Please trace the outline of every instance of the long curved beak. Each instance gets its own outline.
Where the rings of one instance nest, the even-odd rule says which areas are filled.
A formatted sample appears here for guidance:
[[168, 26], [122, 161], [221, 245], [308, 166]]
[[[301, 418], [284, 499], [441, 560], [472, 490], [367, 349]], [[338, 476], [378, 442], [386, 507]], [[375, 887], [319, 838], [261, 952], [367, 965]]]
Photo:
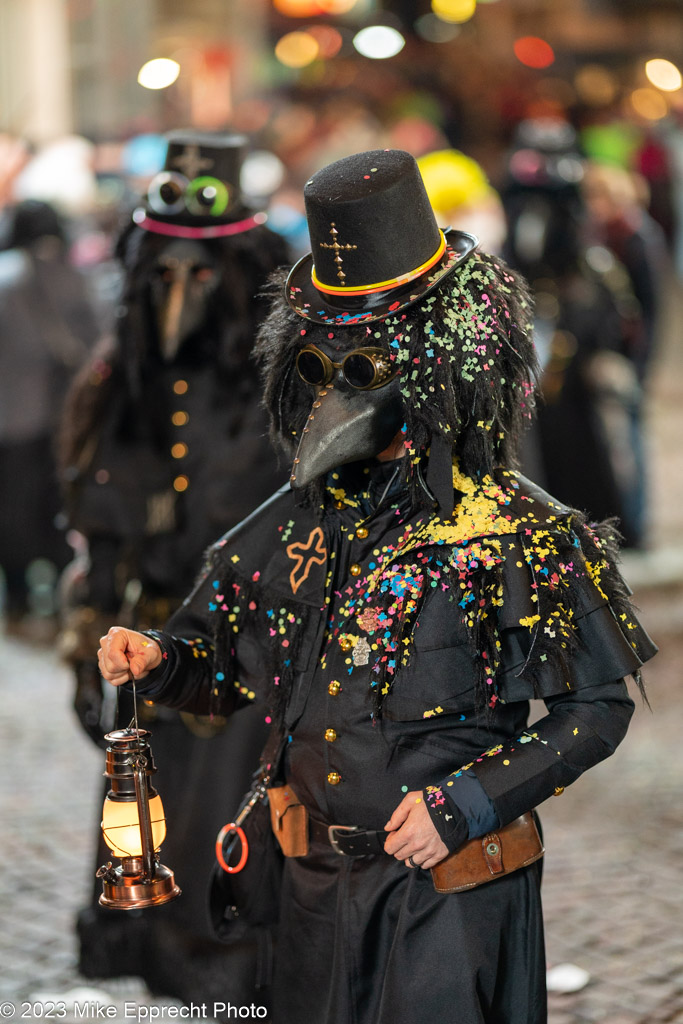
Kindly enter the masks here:
[[162, 358], [166, 362], [172, 362], [176, 356], [183, 336], [182, 332], [183, 316], [187, 299], [187, 292], [192, 264], [190, 260], [181, 260], [173, 272], [173, 279], [170, 285], [166, 301], [159, 312], [160, 346]]
[[401, 426], [404, 417], [402, 403], [398, 387], [393, 382], [385, 387], [372, 391], [351, 391], [330, 385], [318, 392], [302, 435], [294, 461], [290, 481], [292, 488], [302, 488], [335, 467], [375, 456], [387, 448]]

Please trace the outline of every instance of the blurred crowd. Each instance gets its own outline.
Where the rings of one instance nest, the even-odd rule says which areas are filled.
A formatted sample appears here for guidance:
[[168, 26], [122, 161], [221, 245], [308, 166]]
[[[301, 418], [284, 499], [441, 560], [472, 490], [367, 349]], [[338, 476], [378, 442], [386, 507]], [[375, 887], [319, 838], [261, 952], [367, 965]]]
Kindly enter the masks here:
[[[683, 268], [682, 129], [674, 123], [661, 132], [611, 124], [582, 129], [550, 113], [517, 119], [495, 153], [464, 152], [446, 111], [428, 117], [418, 94], [394, 120], [381, 119], [360, 99], [250, 101], [237, 111], [233, 130], [250, 129], [247, 150], [231, 139], [190, 133], [175, 143], [151, 132], [105, 145], [70, 136], [34, 152], [26, 139], [0, 135], [0, 559], [5, 616], [21, 629], [41, 621], [59, 624], [61, 650], [74, 669], [76, 710], [86, 731], [98, 745], [113, 721], [94, 660], [98, 637], [113, 620], [138, 628], [162, 623], [191, 586], [203, 548], [263, 500], [287, 475], [269, 449], [249, 349], [265, 306], [260, 295], [272, 271], [309, 250], [301, 188], [313, 171], [346, 154], [371, 148], [403, 148], [416, 155], [438, 222], [473, 232], [484, 250], [499, 254], [524, 274], [535, 297], [535, 334], [543, 399], [523, 452], [522, 470], [560, 499], [598, 518], [616, 516], [628, 547], [648, 546], [648, 480], [643, 408], [666, 287]], [[140, 968], [135, 942], [144, 945], [150, 988], [189, 1000], [220, 975], [202, 918], [203, 891], [167, 916], [163, 935], [139, 918], [100, 917], [94, 903], [81, 914], [82, 972], [93, 978]], [[205, 756], [200, 743], [220, 732], [216, 724], [149, 709], [155, 736], [176, 755], [177, 777], [167, 777], [165, 794], [194, 834], [215, 834], [216, 822], [190, 816], [199, 772], [226, 774], [227, 743]], [[219, 208], [220, 183], [238, 175], [237, 194]], [[240, 734], [246, 749], [260, 749], [261, 723]], [[237, 170], [215, 170], [232, 146], [239, 149]], [[236, 771], [232, 780], [235, 801], [247, 784], [248, 771]], [[210, 151], [212, 186], [198, 185]], [[265, 211], [268, 227], [240, 228]], [[224, 235], [205, 231], [206, 216]], [[186, 764], [198, 766], [188, 782]]]
[[[249, 101], [236, 110], [236, 127], [251, 126], [250, 149], [241, 169], [241, 187], [247, 207], [267, 211], [269, 227], [283, 239], [292, 260], [308, 250], [301, 190], [313, 170], [348, 153], [374, 147], [406, 148], [417, 157], [439, 222], [474, 232], [485, 250], [500, 253], [525, 274], [536, 297], [536, 335], [545, 401], [525, 453], [525, 470], [559, 497], [598, 516], [618, 515], [627, 544], [637, 547], [647, 544], [647, 483], [641, 420], [642, 401], [655, 342], [663, 289], [681, 262], [683, 232], [680, 163], [683, 159], [683, 131], [673, 123], [660, 131], [615, 123], [578, 129], [552, 115], [520, 120], [485, 165], [454, 146], [447, 112], [420, 111], [420, 93], [393, 118], [380, 117], [361, 99]], [[63, 570], [80, 539], [68, 533], [54, 462], [54, 441], [69, 380], [113, 327], [126, 269], [115, 254], [117, 238], [154, 175], [163, 167], [166, 143], [162, 135], [146, 133], [122, 142], [95, 145], [80, 137], [59, 138], [35, 152], [23, 138], [0, 135], [0, 366], [0, 466], [4, 487], [0, 540], [6, 609], [12, 614], [53, 612], [57, 572]], [[586, 450], [595, 460], [586, 473]]]

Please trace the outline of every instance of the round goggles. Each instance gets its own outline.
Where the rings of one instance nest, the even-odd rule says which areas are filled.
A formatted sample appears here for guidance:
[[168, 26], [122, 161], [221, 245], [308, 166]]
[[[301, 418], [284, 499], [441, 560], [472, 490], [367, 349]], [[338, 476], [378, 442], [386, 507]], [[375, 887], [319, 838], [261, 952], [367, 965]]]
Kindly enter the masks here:
[[352, 387], [359, 390], [371, 390], [381, 387], [396, 375], [397, 371], [386, 353], [381, 349], [368, 347], [356, 349], [345, 355], [341, 362], [334, 362], [322, 351], [313, 345], [308, 345], [298, 353], [296, 361], [297, 370], [302, 380], [309, 385], [323, 387], [331, 383], [337, 370], [341, 370], [345, 380]]
[[162, 172], [152, 179], [148, 189], [147, 202], [155, 214], [170, 216], [187, 211], [196, 216], [221, 216], [230, 204], [230, 190], [224, 182], [212, 177], [204, 176], [190, 180], [177, 172]]

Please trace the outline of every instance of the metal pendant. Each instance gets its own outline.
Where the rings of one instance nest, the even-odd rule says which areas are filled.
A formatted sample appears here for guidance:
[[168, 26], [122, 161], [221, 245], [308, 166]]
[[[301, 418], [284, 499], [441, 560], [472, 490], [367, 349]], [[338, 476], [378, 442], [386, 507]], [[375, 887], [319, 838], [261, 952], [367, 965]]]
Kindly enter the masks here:
[[354, 666], [363, 666], [368, 664], [371, 650], [370, 644], [365, 637], [360, 637], [354, 647], [352, 658]]

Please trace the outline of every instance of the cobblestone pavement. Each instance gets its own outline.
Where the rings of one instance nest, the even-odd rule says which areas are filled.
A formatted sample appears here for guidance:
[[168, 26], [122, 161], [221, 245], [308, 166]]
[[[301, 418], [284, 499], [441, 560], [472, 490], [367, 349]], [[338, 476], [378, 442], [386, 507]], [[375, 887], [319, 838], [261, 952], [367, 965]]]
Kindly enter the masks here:
[[[655, 376], [648, 420], [653, 456], [653, 550], [625, 560], [644, 622], [662, 648], [646, 677], [653, 713], [639, 704], [628, 738], [614, 756], [542, 808], [546, 845], [544, 892], [549, 965], [572, 963], [588, 972], [590, 980], [578, 993], [550, 996], [550, 1024], [653, 1024], [683, 1021], [683, 821], [680, 792], [683, 770], [683, 690], [679, 684], [683, 650], [683, 445], [683, 347], [668, 346]], [[152, 999], [137, 979], [108, 980], [97, 986], [77, 975], [73, 916], [89, 899], [103, 756], [82, 733], [70, 709], [71, 680], [50, 647], [3, 636], [0, 647], [0, 1019], [21, 1019], [21, 1000], [63, 999], [67, 1006], [64, 1024], [83, 1019], [82, 1006], [113, 1006], [110, 1019], [127, 1020], [180, 1005], [173, 1000]]]
[[[657, 595], [643, 595], [641, 614], [663, 647], [646, 678], [654, 713], [639, 705], [628, 738], [613, 757], [541, 809], [547, 847], [544, 890], [549, 964], [574, 963], [591, 974], [590, 983], [578, 993], [550, 996], [550, 1024], [651, 1024], [683, 1020], [683, 859], [683, 824], [679, 791], [683, 770], [683, 745], [680, 741], [683, 698], [679, 682], [683, 637], [657, 633]], [[172, 1000], [153, 1000], [135, 978], [95, 984], [77, 976], [73, 915], [88, 899], [103, 758], [81, 732], [70, 710], [70, 678], [49, 650], [6, 637], [0, 642], [0, 802], [2, 826], [0, 841], [0, 1014], [3, 1001], [70, 997], [118, 1007], [117, 1019], [124, 1020], [124, 1002], [142, 1006], [178, 1005]], [[683, 617], [683, 590], [667, 596], [668, 612], [675, 603]], [[66, 1024], [78, 1018], [68, 1014]]]

